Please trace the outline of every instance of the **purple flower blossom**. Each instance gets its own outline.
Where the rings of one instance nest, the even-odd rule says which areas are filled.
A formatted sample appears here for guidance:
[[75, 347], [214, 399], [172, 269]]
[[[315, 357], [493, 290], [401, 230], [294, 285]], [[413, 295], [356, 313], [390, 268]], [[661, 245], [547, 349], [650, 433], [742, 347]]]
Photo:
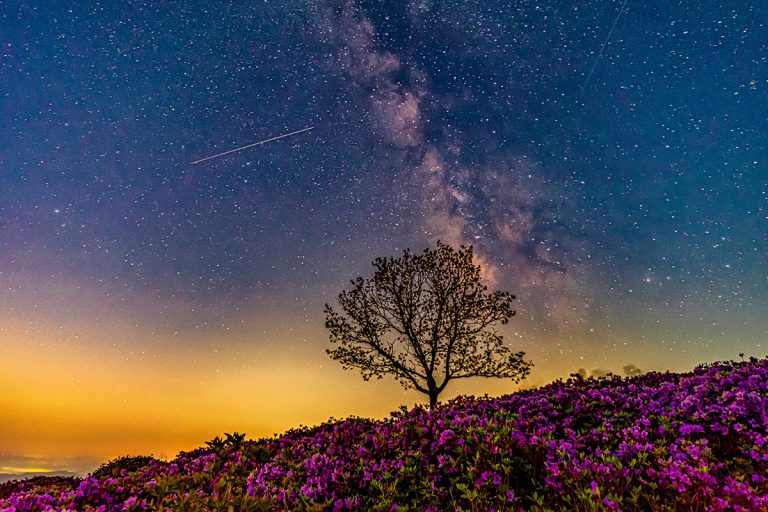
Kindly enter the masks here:
[[703, 433], [704, 429], [700, 425], [690, 424], [683, 424], [679, 429], [679, 433], [682, 435], [688, 435], [692, 433]]

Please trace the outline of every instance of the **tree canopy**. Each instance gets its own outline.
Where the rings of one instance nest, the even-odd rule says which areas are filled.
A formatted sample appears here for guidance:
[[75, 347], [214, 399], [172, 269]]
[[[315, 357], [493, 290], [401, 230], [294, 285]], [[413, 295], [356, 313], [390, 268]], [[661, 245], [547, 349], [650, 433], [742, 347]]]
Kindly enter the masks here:
[[438, 240], [436, 249], [428, 248], [419, 256], [406, 249], [400, 258], [377, 258], [373, 263], [375, 271], [372, 279], [359, 277], [351, 281], [352, 288], [338, 295], [339, 312], [329, 305], [325, 304], [326, 326], [330, 331], [330, 342], [334, 347], [326, 351], [332, 359], [339, 361], [345, 369], [358, 369], [364, 380], [391, 375], [402, 385], [428, 395], [431, 407], [436, 404], [439, 395], [452, 380], [476, 377], [509, 378], [516, 382], [528, 376], [532, 364], [523, 359], [524, 352], [514, 352], [503, 343], [503, 339], [494, 326], [506, 324], [515, 313], [511, 306], [516, 297], [505, 291], [491, 291], [482, 283], [480, 266], [474, 263], [472, 246], [462, 246], [457, 250]]

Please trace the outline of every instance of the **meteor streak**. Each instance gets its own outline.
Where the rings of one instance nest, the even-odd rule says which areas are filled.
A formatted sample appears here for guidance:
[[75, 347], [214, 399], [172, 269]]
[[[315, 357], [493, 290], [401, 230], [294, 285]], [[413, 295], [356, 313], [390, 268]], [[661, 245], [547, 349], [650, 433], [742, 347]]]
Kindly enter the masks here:
[[600, 59], [602, 56], [605, 48], [610, 39], [623, 12], [629, 0], [624, 0], [616, 17], [600, 49], [596, 59], [595, 59], [587, 77], [585, 81], [580, 90], [580, 96], [582, 96], [586, 87], [590, 80]]
[[284, 138], [312, 130], [315, 126], [311, 126], [303, 129], [280, 135], [247, 145], [210, 156], [192, 162], [190, 163], [195, 164], [223, 156], [269, 142]]

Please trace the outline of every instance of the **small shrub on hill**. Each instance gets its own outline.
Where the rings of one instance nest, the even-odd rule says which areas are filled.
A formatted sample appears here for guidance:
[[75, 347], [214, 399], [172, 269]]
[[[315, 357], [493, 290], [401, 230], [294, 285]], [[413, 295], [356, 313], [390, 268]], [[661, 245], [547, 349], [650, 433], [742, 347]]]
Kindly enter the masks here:
[[121, 476], [123, 472], [130, 473], [134, 472], [147, 466], [152, 462], [162, 464], [163, 462], [151, 456], [122, 456], [104, 463], [92, 473], [92, 476], [98, 479], [103, 479], [109, 477], [117, 477]]

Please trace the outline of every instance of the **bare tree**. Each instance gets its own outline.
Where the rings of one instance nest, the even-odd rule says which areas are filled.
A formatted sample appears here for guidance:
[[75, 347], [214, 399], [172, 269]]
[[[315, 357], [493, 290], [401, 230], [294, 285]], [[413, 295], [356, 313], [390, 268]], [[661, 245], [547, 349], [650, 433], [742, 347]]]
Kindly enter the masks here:
[[357, 278], [351, 281], [352, 289], [341, 293], [337, 300], [344, 313], [338, 313], [329, 304], [325, 306], [326, 326], [330, 331], [330, 342], [338, 346], [325, 351], [346, 369], [359, 369], [364, 380], [391, 375], [406, 388], [413, 388], [429, 396], [430, 408], [436, 404], [439, 395], [451, 380], [475, 377], [509, 378], [517, 382], [529, 374], [532, 363], [523, 360], [524, 352], [513, 352], [502, 343], [502, 337], [494, 328], [494, 324], [506, 324], [515, 313], [511, 306], [514, 296], [502, 291], [491, 292], [481, 283], [480, 267], [474, 264], [472, 246], [461, 246], [458, 250], [438, 241], [435, 249], [427, 249], [419, 256], [406, 249], [401, 258], [377, 259], [372, 263], [376, 270], [372, 279]]

